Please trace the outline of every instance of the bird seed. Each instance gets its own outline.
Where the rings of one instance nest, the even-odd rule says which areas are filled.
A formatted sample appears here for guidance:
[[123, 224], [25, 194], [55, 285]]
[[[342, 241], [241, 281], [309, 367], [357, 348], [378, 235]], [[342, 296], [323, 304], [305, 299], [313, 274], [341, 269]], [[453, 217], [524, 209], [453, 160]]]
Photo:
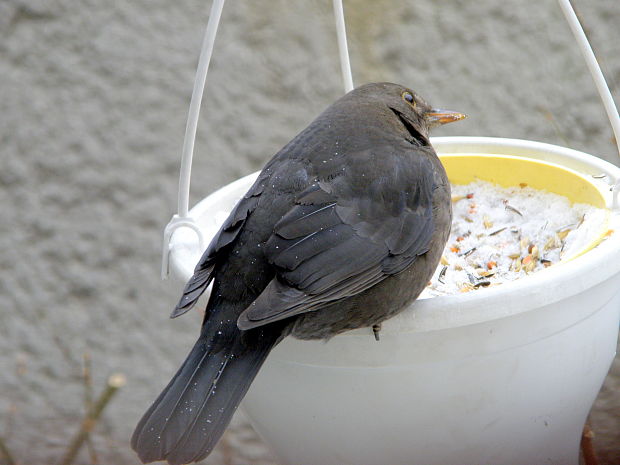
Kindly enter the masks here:
[[[482, 181], [477, 181], [467, 185], [452, 185], [453, 220], [451, 233], [439, 266], [422, 297], [427, 297], [473, 291], [496, 286], [542, 270], [578, 254], [602, 234], [606, 223], [606, 211], [586, 204], [571, 204], [566, 197], [532, 188], [523, 183], [518, 186], [505, 188]], [[614, 231], [608, 231], [604, 236], [610, 235]]]

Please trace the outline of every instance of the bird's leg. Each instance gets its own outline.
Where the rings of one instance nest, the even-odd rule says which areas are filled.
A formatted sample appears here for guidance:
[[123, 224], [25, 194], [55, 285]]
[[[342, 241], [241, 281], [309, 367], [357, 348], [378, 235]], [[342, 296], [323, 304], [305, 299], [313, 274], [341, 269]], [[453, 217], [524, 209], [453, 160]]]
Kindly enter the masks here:
[[373, 325], [372, 329], [374, 334], [375, 340], [378, 341], [380, 340], [380, 335], [381, 325], [380, 323], [378, 324]]

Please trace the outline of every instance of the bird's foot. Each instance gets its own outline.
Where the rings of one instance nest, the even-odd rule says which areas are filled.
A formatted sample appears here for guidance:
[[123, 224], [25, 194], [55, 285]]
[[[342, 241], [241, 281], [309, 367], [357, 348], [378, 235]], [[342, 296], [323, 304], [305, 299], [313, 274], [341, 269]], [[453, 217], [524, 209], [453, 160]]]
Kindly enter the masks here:
[[380, 340], [380, 336], [381, 324], [374, 324], [372, 328], [376, 342]]

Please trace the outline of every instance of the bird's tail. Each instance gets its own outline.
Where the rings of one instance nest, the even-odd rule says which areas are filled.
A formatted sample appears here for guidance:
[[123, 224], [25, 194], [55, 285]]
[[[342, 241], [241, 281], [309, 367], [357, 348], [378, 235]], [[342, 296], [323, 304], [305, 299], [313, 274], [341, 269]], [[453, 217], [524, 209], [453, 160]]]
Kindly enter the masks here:
[[132, 437], [131, 445], [144, 463], [160, 460], [166, 460], [173, 465], [189, 463], [203, 459], [210, 453], [228, 425], [232, 416], [270, 351], [281, 340], [282, 332], [274, 328], [239, 331], [236, 326], [225, 331], [211, 331], [211, 336], [203, 333], [174, 377], [148, 410], [138, 424]]

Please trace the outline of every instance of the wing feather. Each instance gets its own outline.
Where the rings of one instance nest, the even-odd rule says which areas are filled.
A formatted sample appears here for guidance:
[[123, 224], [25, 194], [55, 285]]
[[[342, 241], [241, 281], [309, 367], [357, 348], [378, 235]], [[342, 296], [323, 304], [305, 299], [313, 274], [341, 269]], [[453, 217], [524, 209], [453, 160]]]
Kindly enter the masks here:
[[390, 156], [389, 163], [380, 165], [386, 172], [369, 176], [368, 184], [353, 183], [345, 176], [334, 177], [332, 181], [316, 182], [298, 196], [296, 203], [275, 226], [274, 232], [267, 242], [266, 255], [277, 271], [276, 276], [253, 303], [239, 317], [238, 324], [241, 329], [249, 329], [305, 312], [318, 310], [337, 301], [360, 293], [384, 279], [405, 269], [413, 263], [418, 256], [427, 252], [434, 229], [432, 210], [434, 183], [433, 169], [428, 159], [420, 156], [415, 163]]
[[215, 267], [219, 259], [224, 259], [226, 252], [238, 237], [248, 217], [254, 210], [258, 204], [259, 198], [263, 191], [267, 175], [262, 173], [253, 185], [233, 209], [228, 217], [203, 254], [196, 266], [193, 275], [187, 283], [180, 299], [169, 317], [175, 318], [187, 312], [194, 307], [200, 297], [213, 279]]

